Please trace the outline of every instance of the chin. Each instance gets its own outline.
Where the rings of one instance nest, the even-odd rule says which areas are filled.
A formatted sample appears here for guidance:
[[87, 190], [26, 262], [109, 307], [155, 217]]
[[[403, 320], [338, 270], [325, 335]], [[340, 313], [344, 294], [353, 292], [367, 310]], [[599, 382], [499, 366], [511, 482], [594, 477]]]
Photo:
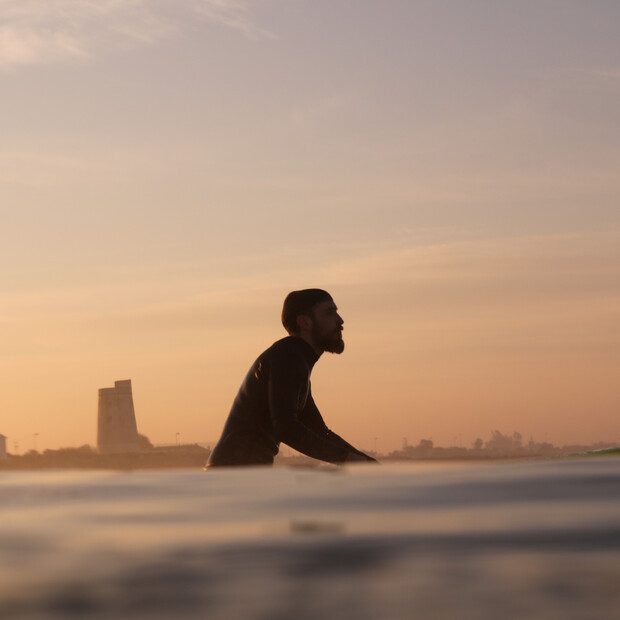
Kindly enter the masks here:
[[345, 348], [345, 344], [343, 340], [334, 341], [329, 343], [325, 350], [330, 353], [339, 354], [343, 352]]

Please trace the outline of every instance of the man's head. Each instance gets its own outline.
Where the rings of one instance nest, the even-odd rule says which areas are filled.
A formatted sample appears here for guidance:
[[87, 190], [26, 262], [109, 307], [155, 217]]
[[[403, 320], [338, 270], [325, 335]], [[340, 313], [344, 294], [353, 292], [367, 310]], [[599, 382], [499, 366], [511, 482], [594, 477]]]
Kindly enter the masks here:
[[298, 291], [292, 291], [285, 299], [282, 311], [282, 323], [289, 334], [299, 336], [308, 341], [319, 354], [325, 351], [341, 354], [344, 349], [344, 342], [342, 338], [342, 329], [343, 321], [331, 296], [325, 291], [321, 289], [305, 289]]

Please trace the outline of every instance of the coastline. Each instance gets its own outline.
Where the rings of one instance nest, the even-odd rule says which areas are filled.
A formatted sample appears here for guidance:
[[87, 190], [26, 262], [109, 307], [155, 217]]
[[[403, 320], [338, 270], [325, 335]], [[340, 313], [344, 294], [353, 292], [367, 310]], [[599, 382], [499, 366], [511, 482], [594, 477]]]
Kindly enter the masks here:
[[[40, 454], [10, 455], [5, 461], [0, 461], [0, 473], [14, 471], [75, 470], [141, 471], [154, 470], [202, 469], [207, 461], [210, 453], [208, 449], [195, 445], [147, 452], [124, 454], [101, 454], [74, 449]], [[449, 456], [444, 455], [406, 458], [377, 454], [378, 464], [393, 465], [412, 463], [460, 464], [489, 464], [494, 463], [608, 457], [620, 457], [620, 447], [549, 455], [543, 454], [520, 454], [516, 455], [480, 454]], [[291, 456], [277, 455], [273, 468], [333, 469], [339, 466], [321, 462], [303, 455]]]

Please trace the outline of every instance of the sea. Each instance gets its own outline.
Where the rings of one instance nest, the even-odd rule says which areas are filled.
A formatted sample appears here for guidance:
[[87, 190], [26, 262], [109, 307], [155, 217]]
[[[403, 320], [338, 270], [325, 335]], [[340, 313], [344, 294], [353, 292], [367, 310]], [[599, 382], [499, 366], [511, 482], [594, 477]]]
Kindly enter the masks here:
[[616, 456], [484, 463], [411, 463], [312, 468], [294, 467], [116, 472], [84, 471], [0, 472], [0, 620], [93, 619], [245, 619], [268, 620], [514, 619], [611, 620], [620, 617], [620, 458]]

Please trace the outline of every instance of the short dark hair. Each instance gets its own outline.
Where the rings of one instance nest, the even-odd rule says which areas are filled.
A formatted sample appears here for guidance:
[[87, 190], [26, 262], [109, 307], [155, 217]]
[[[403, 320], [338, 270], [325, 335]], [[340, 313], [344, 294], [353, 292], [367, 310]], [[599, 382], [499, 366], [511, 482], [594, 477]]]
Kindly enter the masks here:
[[290, 335], [297, 335], [300, 330], [296, 320], [299, 315], [309, 315], [317, 304], [326, 301], [333, 301], [331, 295], [324, 290], [320, 289], [303, 289], [305, 290], [293, 291], [288, 294], [284, 301], [281, 318], [283, 326]]

